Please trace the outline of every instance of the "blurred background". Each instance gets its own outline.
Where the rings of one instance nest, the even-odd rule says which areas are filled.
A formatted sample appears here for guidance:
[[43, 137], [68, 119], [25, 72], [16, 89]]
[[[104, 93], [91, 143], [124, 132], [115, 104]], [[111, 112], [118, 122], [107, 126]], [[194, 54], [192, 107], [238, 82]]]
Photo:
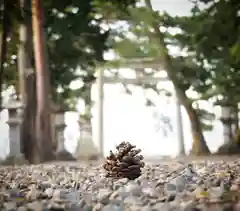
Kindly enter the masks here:
[[[49, 4], [42, 3], [42, 9], [45, 15], [45, 22], [46, 44], [48, 55], [46, 62], [49, 68], [50, 82], [54, 104], [63, 105], [66, 128], [64, 130], [64, 144], [67, 151], [74, 154], [78, 148], [86, 125], [90, 127], [92, 140], [101, 152], [105, 155], [119, 143], [124, 140], [129, 141], [141, 148], [144, 156], [175, 156], [179, 154], [190, 153], [200, 154], [204, 151], [216, 152], [222, 144], [231, 143], [237, 143], [236, 136], [239, 127], [238, 118], [239, 91], [238, 93], [239, 65], [239, 3], [235, 1], [206, 1], [171, 0], [131, 1], [121, 9], [119, 5], [99, 0], [92, 1], [95, 8], [96, 14], [92, 14], [87, 0], [82, 2], [86, 12], [93, 16], [84, 17], [89, 22], [85, 25], [81, 20], [80, 7], [77, 3]], [[9, 117], [7, 108], [10, 101], [23, 101], [21, 83], [21, 59], [19, 50], [12, 47], [12, 43], [17, 42], [14, 34], [9, 33], [7, 42], [9, 49], [3, 65], [5, 67], [2, 84], [2, 105], [0, 128], [1, 133], [0, 142], [0, 156], [4, 159], [9, 153], [10, 144], [9, 127], [7, 123]], [[17, 25], [12, 26], [19, 34], [21, 41], [21, 21]], [[0, 12], [4, 18], [4, 8]], [[1, 28], [4, 29], [4, 21]], [[21, 48], [21, 44], [15, 46]]]

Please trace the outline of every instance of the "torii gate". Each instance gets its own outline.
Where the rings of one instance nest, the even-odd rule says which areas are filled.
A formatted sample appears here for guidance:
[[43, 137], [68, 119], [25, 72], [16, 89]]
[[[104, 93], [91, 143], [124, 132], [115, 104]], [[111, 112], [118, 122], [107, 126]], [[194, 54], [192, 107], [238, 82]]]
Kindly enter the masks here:
[[[111, 77], [104, 77], [104, 69], [116, 69], [116, 66], [107, 64], [97, 69], [97, 85], [98, 95], [96, 104], [97, 104], [98, 129], [97, 130], [97, 142], [99, 145], [100, 156], [104, 156], [104, 125], [103, 121], [104, 117], [104, 111], [103, 107], [104, 97], [104, 84], [113, 84], [117, 83], [132, 84], [137, 84], [141, 83], [142, 84], [150, 82], [153, 83], [157, 83], [163, 81], [169, 81], [169, 77], [161, 77], [145, 76], [132, 79], [127, 78]], [[137, 59], [117, 60], [118, 65], [117, 69], [124, 68], [128, 68], [133, 69], [142, 68], [163, 69], [161, 63], [155, 59], [149, 58], [143, 58]], [[176, 101], [177, 125], [177, 134], [179, 146], [179, 154], [182, 155], [185, 153], [184, 141], [182, 121], [181, 105], [175, 93], [174, 92], [174, 97]]]

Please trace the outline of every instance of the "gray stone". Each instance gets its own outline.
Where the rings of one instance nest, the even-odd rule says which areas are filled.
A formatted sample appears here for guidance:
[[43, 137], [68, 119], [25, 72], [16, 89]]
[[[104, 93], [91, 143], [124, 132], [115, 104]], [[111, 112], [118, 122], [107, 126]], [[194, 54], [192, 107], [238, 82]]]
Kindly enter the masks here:
[[156, 188], [150, 187], [146, 188], [144, 188], [142, 189], [142, 193], [143, 193], [153, 198], [153, 197], [156, 198], [159, 196], [159, 193], [158, 193]]
[[68, 194], [67, 190], [63, 189], [56, 189], [55, 191], [54, 189], [53, 196], [53, 200], [58, 201], [63, 201], [68, 200], [67, 194]]
[[132, 204], [137, 205], [135, 204], [139, 205], [142, 205], [142, 203], [139, 199], [138, 197], [134, 196], [128, 196], [130, 197], [126, 197], [124, 200], [124, 204], [130, 204], [134, 205]]
[[52, 210], [65, 211], [66, 207], [66, 204], [50, 203], [52, 204], [49, 204], [47, 208], [50, 210]]
[[124, 187], [120, 187], [117, 191], [114, 192], [116, 193], [112, 193], [116, 195], [117, 195], [123, 199], [132, 195], [132, 193], [131, 192], [127, 192], [125, 188]]
[[43, 192], [50, 198], [53, 196], [54, 190], [55, 189], [49, 188], [48, 188]]
[[19, 199], [20, 198], [24, 198], [24, 194], [17, 189], [12, 189], [8, 192], [10, 199], [15, 199], [15, 198]]
[[75, 204], [69, 204], [67, 208], [68, 211], [81, 211], [82, 209], [79, 205]]
[[100, 203], [97, 203], [93, 208], [93, 210], [91, 211], [99, 211], [103, 209], [104, 205]]
[[86, 203], [84, 199], [81, 199], [78, 203], [78, 204], [82, 209], [84, 207]]
[[42, 211], [44, 208], [44, 204], [42, 202], [38, 201], [35, 201], [27, 204], [27, 208], [30, 210], [38, 211]]
[[102, 210], [103, 211], [124, 211], [123, 207], [111, 204], [107, 204], [109, 205], [104, 206]]
[[39, 187], [43, 190], [47, 190], [45, 189], [51, 188], [51, 184], [48, 182], [43, 182], [39, 184]]
[[19, 208], [18, 206], [18, 211], [28, 211], [26, 207], [22, 206], [20, 206]]
[[113, 200], [109, 200], [109, 204], [119, 205], [119, 206], [124, 202], [122, 200], [116, 199], [111, 199]]
[[34, 185], [30, 187], [30, 191], [26, 194], [26, 199], [27, 197], [28, 201], [36, 200], [39, 196], [40, 195], [40, 191], [38, 190], [37, 189], [35, 185]]
[[105, 205], [108, 204], [110, 195], [112, 194], [112, 191], [108, 189], [100, 189], [98, 192], [97, 197], [99, 202]]
[[151, 206], [147, 205], [142, 207], [141, 206], [141, 211], [152, 211], [153, 209]]
[[16, 202], [8, 202], [4, 204], [5, 210], [8, 211], [16, 211], [17, 210], [17, 206]]
[[133, 182], [130, 182], [126, 184], [125, 187], [126, 192], [130, 192], [132, 194], [130, 195], [137, 196], [141, 196], [142, 192], [142, 190], [141, 186], [137, 183]]
[[72, 203], [78, 203], [76, 202], [80, 201], [81, 197], [81, 192], [77, 191], [72, 191], [74, 192], [70, 192], [66, 194], [66, 199]]
[[93, 206], [89, 204], [85, 204], [83, 208], [84, 211], [92, 211], [93, 207]]
[[188, 182], [184, 176], [180, 176], [175, 178], [165, 185], [165, 192], [168, 194], [175, 192], [179, 192], [183, 191]]
[[175, 184], [169, 183], [165, 185], [165, 191], [166, 193], [171, 192], [177, 192], [177, 188]]
[[166, 203], [157, 203], [153, 206], [152, 207], [152, 211], [160, 211], [158, 210], [165, 211], [169, 211], [171, 207], [170, 204]]

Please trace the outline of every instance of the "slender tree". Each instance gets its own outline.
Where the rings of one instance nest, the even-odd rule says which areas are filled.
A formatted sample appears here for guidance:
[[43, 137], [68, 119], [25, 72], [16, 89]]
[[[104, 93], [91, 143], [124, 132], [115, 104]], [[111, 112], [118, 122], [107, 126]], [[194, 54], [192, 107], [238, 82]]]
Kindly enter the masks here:
[[52, 140], [52, 136], [50, 106], [50, 100], [49, 95], [50, 95], [48, 87], [50, 87], [47, 67], [45, 51], [44, 47], [45, 45], [43, 22], [43, 8], [40, 0], [32, 0], [32, 19], [33, 37], [34, 55], [35, 59], [36, 77], [36, 98], [37, 102], [36, 115], [36, 126], [35, 130], [36, 134], [36, 140], [35, 145], [37, 145], [40, 157], [40, 162], [53, 160], [54, 156], [53, 153]]

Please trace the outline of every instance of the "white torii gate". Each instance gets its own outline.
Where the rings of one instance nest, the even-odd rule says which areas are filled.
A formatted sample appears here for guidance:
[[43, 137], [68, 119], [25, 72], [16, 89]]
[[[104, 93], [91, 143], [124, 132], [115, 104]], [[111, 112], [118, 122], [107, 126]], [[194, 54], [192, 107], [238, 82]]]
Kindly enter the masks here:
[[[103, 121], [104, 117], [104, 111], [103, 107], [104, 97], [104, 84], [113, 84], [117, 83], [132, 84], [142, 84], [150, 82], [153, 83], [157, 83], [163, 81], [169, 81], [168, 77], [162, 77], [144, 76], [132, 79], [127, 78], [111, 77], [104, 77], [104, 69], [116, 69], [116, 66], [112, 65], [105, 65], [97, 70], [97, 83], [98, 95], [96, 105], [97, 103], [97, 118], [98, 116], [97, 142], [100, 148], [100, 155], [104, 157], [104, 125]], [[163, 69], [161, 64], [156, 59], [146, 58], [137, 59], [119, 60], [119, 64], [118, 68], [128, 68], [133, 69], [142, 68]], [[175, 93], [174, 95], [176, 102], [177, 126], [177, 134], [179, 146], [179, 154], [182, 155], [185, 153], [184, 141], [182, 121], [181, 105]]]

